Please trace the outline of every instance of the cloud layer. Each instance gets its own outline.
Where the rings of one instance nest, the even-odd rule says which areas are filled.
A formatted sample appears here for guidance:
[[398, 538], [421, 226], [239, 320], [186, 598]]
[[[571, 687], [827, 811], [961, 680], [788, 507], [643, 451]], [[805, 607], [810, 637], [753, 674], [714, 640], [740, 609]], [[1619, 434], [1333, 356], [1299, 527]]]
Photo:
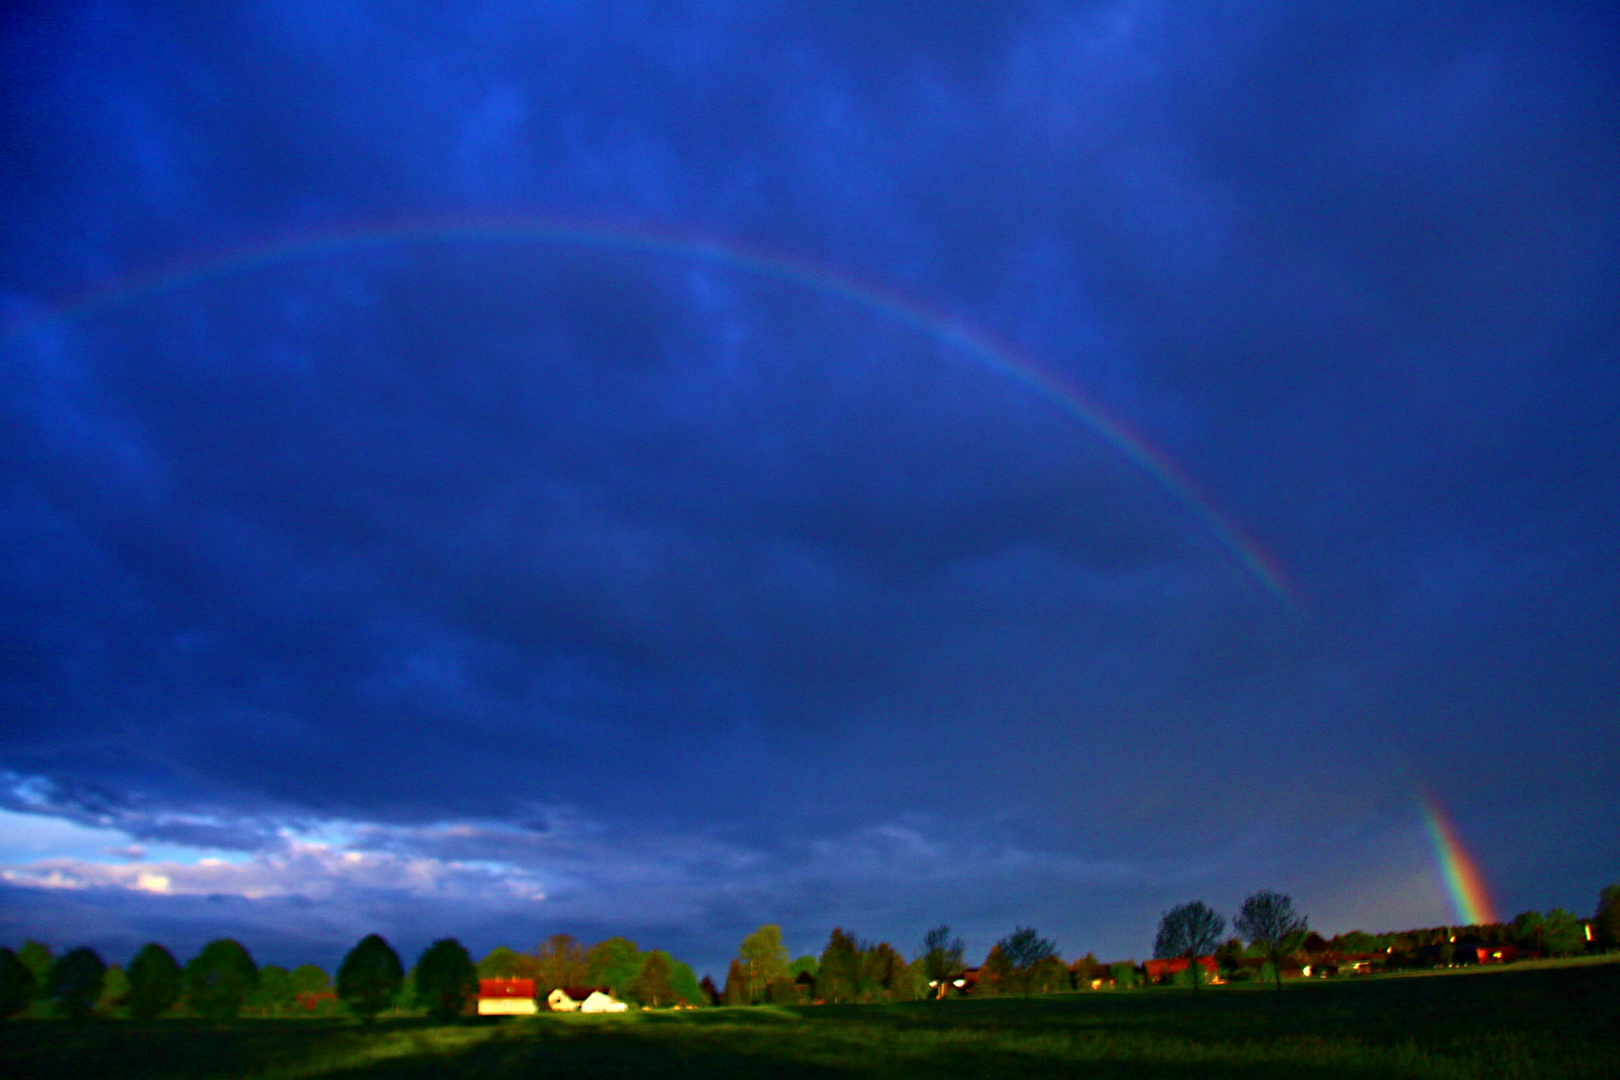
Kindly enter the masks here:
[[[1283, 886], [1334, 929], [1451, 919], [1418, 830], [1418, 785], [1432, 786], [1472, 844], [1505, 909], [1587, 906], [1620, 852], [1604, 762], [1615, 757], [1618, 502], [1613, 287], [1619, 176], [1613, 12], [1571, 3], [1387, 17], [1357, 3], [1176, 12], [1155, 3], [955, 4], [915, 15], [844, 5], [690, 5], [580, 10], [516, 3], [288, 6], [33, 5], [0, 30], [0, 318], [0, 669], [5, 931], [108, 942], [236, 927], [275, 951], [326, 950], [371, 929], [521, 945], [553, 928], [650, 934], [716, 966], [751, 925], [777, 918], [814, 949], [837, 922], [902, 944], [944, 919], [986, 939], [1037, 919], [1071, 951], [1143, 952], [1162, 907]], [[1095, 432], [943, 336], [821, 288], [682, 252], [498, 237], [334, 244], [133, 289], [163, 268], [296, 235], [361, 236], [374, 222], [536, 215], [718, 237], [827, 266], [1013, 341], [1129, 423], [1290, 576], [1302, 601], [1278, 604], [1203, 520]]]

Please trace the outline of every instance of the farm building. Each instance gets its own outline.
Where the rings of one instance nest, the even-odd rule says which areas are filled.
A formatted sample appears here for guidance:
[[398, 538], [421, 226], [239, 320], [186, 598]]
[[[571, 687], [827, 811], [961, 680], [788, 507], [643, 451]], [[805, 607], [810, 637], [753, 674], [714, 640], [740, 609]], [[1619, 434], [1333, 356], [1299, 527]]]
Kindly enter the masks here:
[[537, 1013], [534, 979], [506, 978], [502, 979], [482, 979], [479, 984], [477, 1011], [479, 1015], [526, 1015]]

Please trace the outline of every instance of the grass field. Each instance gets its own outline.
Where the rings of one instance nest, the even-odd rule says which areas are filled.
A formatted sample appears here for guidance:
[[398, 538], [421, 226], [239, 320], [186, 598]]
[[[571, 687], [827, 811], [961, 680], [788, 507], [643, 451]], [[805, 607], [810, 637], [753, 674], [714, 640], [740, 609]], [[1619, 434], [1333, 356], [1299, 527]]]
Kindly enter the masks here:
[[1252, 986], [1062, 994], [1037, 998], [835, 1007], [739, 1008], [595, 1016], [557, 1015], [436, 1026], [414, 1020], [382, 1022], [372, 1027], [332, 1020], [254, 1020], [219, 1028], [181, 1019], [156, 1023], [27, 1021], [0, 1026], [0, 1073], [13, 1080], [41, 1077], [222, 1078], [472, 1078], [494, 1080], [521, 1077], [933, 1077], [1296, 1077], [1620, 1077], [1620, 956], [1608, 962], [1319, 981], [1287, 985], [1281, 993]]

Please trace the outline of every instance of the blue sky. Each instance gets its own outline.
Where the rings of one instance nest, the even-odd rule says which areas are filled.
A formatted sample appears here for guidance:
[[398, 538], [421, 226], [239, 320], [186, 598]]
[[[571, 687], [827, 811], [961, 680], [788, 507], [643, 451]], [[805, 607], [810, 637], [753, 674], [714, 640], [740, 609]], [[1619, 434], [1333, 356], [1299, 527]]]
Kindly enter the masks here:
[[[330, 963], [374, 929], [412, 954], [440, 935], [527, 949], [549, 933], [623, 934], [719, 973], [744, 932], [779, 921], [794, 952], [818, 951], [835, 924], [912, 951], [927, 926], [949, 921], [978, 953], [1016, 924], [1035, 924], [1071, 955], [1145, 955], [1160, 911], [1196, 897], [1229, 914], [1250, 890], [1281, 888], [1325, 931], [1445, 924], [1454, 918], [1421, 823], [1423, 788], [1449, 809], [1507, 917], [1524, 908], [1588, 910], [1620, 869], [1610, 772], [1617, 753], [1617, 185], [1616, 17], [1606, 5], [1148, 4], [941, 3], [916, 12], [867, 4], [13, 4], [0, 27], [0, 546], [0, 938], [95, 944], [117, 960], [154, 937], [184, 952], [228, 932], [265, 960]], [[1100, 429], [945, 330], [956, 325], [1004, 344], [1126, 427], [1198, 494], [1190, 503]], [[692, 238], [665, 246], [456, 230], [500, 220], [571, 222], [586, 234]], [[1290, 598], [1259, 581], [1211, 514], [1281, 568]], [[788, 278], [722, 252], [749, 251], [818, 270]]]

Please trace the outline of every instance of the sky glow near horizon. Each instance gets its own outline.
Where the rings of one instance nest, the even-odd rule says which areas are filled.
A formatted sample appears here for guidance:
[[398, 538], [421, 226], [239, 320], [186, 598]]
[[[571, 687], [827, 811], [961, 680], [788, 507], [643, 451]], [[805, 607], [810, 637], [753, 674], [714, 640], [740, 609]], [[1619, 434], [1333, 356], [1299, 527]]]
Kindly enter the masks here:
[[1620, 239], [1620, 25], [1607, 5], [1510, 3], [1399, 19], [1354, 3], [1189, 10], [1144, 2], [943, 4], [925, 13], [805, 3], [570, 9], [518, 1], [302, 7], [268, 0], [235, 5], [22, 4], [1, 29], [0, 467], [0, 944], [36, 936], [125, 958], [149, 938], [183, 951], [232, 933], [266, 961], [331, 963], [372, 930], [412, 954], [439, 936], [526, 949], [553, 932], [628, 936], [719, 975], [748, 930], [777, 921], [795, 954], [818, 951], [833, 925], [913, 951], [925, 928], [948, 921], [979, 955], [1015, 925], [1036, 925], [1069, 955], [1145, 956], [1162, 910], [1198, 898], [1229, 916], [1252, 890], [1282, 889], [1322, 932], [1399, 929], [1560, 906], [1587, 913], [1620, 864], [1620, 817], [1605, 764], [1618, 758], [1620, 380], [1613, 296]]

